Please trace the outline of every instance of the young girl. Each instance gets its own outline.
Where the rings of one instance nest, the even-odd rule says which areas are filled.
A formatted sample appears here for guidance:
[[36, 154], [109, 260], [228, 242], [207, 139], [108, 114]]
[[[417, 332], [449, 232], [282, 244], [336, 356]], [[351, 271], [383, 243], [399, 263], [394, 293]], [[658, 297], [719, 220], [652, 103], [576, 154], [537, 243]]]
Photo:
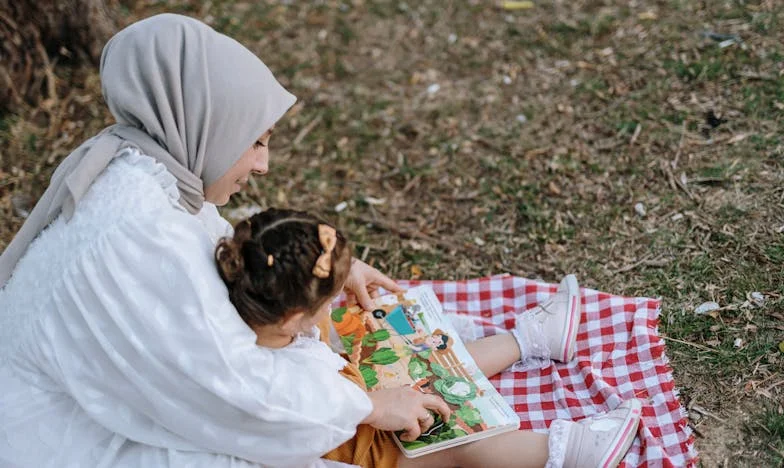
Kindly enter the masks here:
[[[305, 212], [270, 209], [237, 224], [233, 238], [220, 241], [215, 254], [221, 276], [228, 287], [230, 298], [242, 318], [256, 333], [259, 346], [287, 352], [312, 353], [313, 359], [321, 359], [365, 391], [358, 369], [327, 349], [324, 341], [328, 335], [330, 305], [343, 288], [352, 260], [348, 242], [333, 226]], [[324, 455], [326, 459], [368, 467], [397, 467], [482, 466], [612, 467], [618, 464], [633, 441], [641, 411], [641, 401], [634, 399], [625, 402], [613, 411], [577, 422], [559, 420], [553, 422], [548, 435], [525, 431], [507, 433], [413, 459], [401, 457], [389, 431], [405, 430], [404, 439], [412, 440], [433, 424], [432, 410], [438, 411], [446, 420], [450, 410], [437, 396], [424, 394], [411, 389], [386, 389], [367, 393], [373, 404], [373, 411], [358, 427], [354, 438]], [[576, 279], [568, 275], [555, 296], [535, 310], [521, 315], [516, 331], [511, 334], [497, 335], [467, 343], [468, 349], [485, 375], [493, 375], [528, 357], [572, 359], [579, 313]], [[374, 398], [375, 393], [398, 391], [402, 396], [397, 405], [388, 405]]]

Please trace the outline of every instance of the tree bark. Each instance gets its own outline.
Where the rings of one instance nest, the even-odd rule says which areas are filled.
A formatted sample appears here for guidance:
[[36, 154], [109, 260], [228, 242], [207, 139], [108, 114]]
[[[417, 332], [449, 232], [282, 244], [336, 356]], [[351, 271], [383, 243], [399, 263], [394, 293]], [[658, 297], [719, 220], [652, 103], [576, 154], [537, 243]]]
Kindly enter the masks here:
[[116, 0], [0, 0], [0, 111], [12, 110], [25, 105], [34, 105], [44, 99], [57, 99], [57, 91], [54, 66], [57, 62], [81, 63], [86, 61], [97, 65], [104, 44], [116, 29], [116, 21], [109, 8], [116, 6]]

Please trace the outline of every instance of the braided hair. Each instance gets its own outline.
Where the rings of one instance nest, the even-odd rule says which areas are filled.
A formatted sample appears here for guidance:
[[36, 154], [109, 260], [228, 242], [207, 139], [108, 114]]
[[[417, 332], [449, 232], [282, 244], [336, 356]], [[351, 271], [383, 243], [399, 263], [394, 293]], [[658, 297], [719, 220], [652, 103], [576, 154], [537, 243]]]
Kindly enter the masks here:
[[237, 224], [233, 238], [222, 238], [215, 249], [215, 257], [220, 275], [228, 288], [230, 299], [245, 322], [251, 326], [275, 324], [293, 313], [302, 311], [309, 315], [313, 315], [342, 289], [350, 269], [351, 255], [348, 243], [340, 232], [336, 232], [336, 244], [330, 255], [331, 268], [329, 273], [324, 279], [313, 274], [313, 268], [323, 249], [319, 236], [319, 225], [329, 224], [310, 214], [299, 211], [279, 209], [268, 209]]

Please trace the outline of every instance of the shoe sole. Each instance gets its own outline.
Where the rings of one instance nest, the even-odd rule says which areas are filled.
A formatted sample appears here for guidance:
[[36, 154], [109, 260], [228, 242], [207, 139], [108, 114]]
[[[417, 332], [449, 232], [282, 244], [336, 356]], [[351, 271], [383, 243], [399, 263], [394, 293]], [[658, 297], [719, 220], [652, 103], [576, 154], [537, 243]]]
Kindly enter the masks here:
[[565, 329], [564, 340], [561, 344], [561, 348], [563, 351], [561, 358], [562, 362], [570, 362], [574, 356], [576, 344], [576, 338], [579, 326], [581, 316], [580, 311], [581, 307], [579, 295], [579, 285], [574, 275], [567, 275], [564, 279], [569, 294], [570, 308], [572, 312], [569, 316]]
[[637, 399], [629, 400], [630, 406], [629, 411], [617, 435], [612, 444], [613, 449], [603, 458], [599, 465], [602, 468], [613, 468], [617, 466], [625, 455], [635, 438], [641, 414], [642, 402]]

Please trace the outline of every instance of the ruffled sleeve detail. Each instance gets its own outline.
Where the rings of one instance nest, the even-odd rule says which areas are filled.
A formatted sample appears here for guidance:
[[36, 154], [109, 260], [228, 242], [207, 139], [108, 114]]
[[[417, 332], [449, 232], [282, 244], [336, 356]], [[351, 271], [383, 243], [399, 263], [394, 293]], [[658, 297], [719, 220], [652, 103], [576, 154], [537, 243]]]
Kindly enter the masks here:
[[[132, 147], [121, 150], [117, 157], [123, 162], [153, 177], [163, 190], [172, 206], [179, 210], [186, 211], [179, 202], [180, 194], [177, 185], [177, 179], [168, 171], [164, 165], [152, 158], [141, 153], [138, 149]], [[214, 204], [205, 201], [200, 212], [195, 215], [202, 224], [214, 244], [223, 237], [229, 237], [233, 235], [233, 228], [220, 214]]]
[[168, 197], [173, 206], [181, 208], [179, 203], [180, 195], [177, 185], [177, 180], [166, 168], [163, 164], [150, 157], [143, 154], [136, 148], [130, 147], [121, 150], [116, 157], [129, 165], [150, 175], [158, 182]]
[[349, 363], [343, 358], [337, 354], [324, 342], [319, 338], [320, 332], [315, 326], [313, 330], [310, 334], [301, 334], [289, 345], [284, 348], [281, 348], [280, 352], [290, 355], [293, 360], [313, 362], [318, 362], [326, 368], [337, 372], [343, 369]]

